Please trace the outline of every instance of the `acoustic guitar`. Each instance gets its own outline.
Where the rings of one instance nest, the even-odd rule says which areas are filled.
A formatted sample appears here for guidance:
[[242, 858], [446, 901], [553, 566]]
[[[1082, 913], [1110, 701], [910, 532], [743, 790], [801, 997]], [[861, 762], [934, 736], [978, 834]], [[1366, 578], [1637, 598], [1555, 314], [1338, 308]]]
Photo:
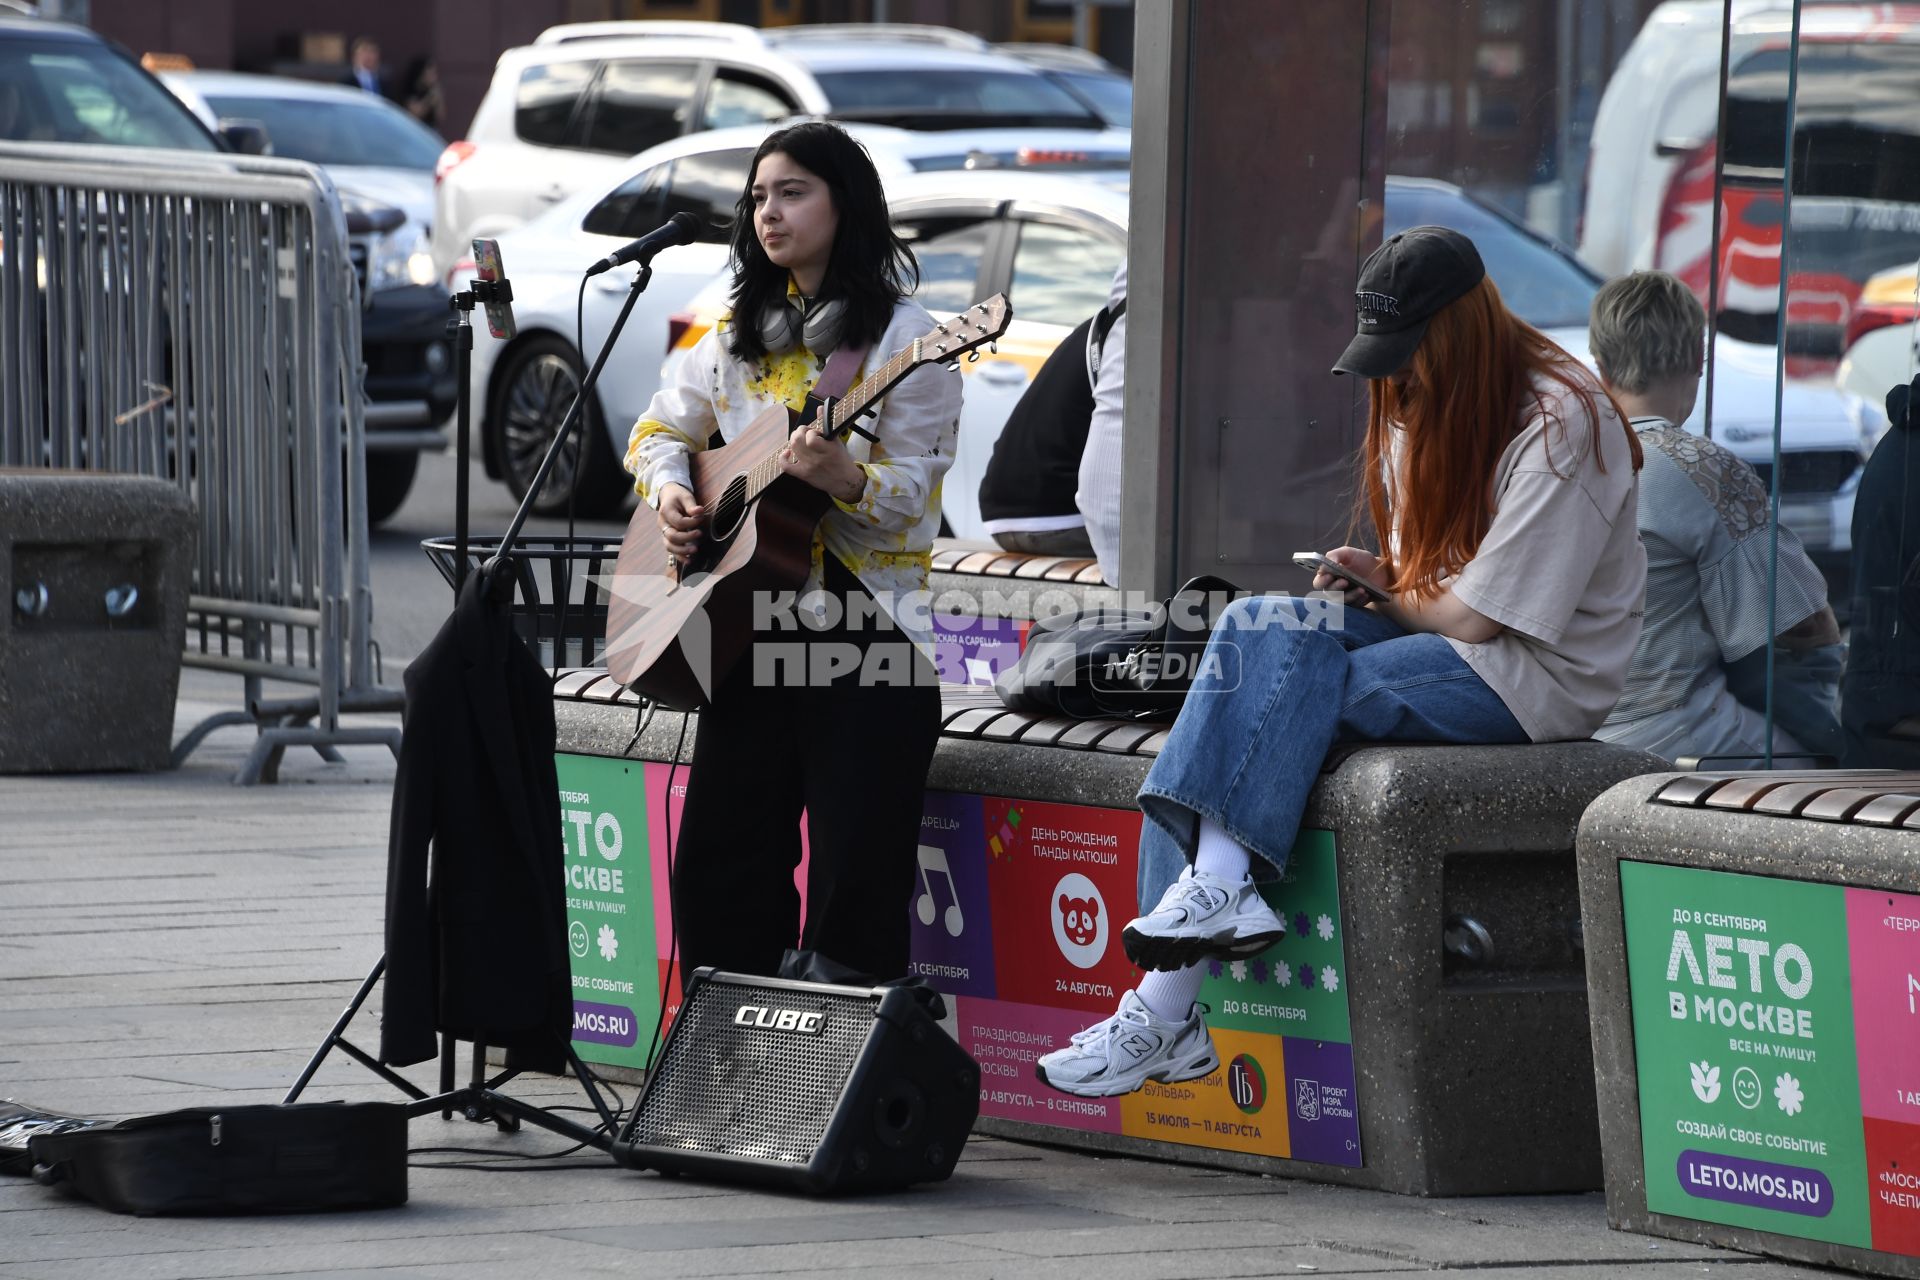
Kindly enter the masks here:
[[[802, 416], [778, 404], [767, 409], [724, 446], [690, 452], [691, 491], [705, 511], [700, 547], [688, 561], [676, 564], [659, 530], [656, 510], [642, 502], [629, 523], [608, 590], [606, 659], [612, 678], [665, 707], [692, 711], [703, 706], [752, 641], [752, 604], [757, 594], [797, 591], [808, 575], [815, 527], [833, 504], [826, 493], [781, 470], [780, 455]], [[1011, 306], [1002, 293], [941, 324], [895, 354], [838, 401], [827, 402], [818, 410], [824, 430], [837, 440], [860, 428], [856, 423], [890, 389], [922, 365], [948, 364], [1003, 335], [1012, 317]]]

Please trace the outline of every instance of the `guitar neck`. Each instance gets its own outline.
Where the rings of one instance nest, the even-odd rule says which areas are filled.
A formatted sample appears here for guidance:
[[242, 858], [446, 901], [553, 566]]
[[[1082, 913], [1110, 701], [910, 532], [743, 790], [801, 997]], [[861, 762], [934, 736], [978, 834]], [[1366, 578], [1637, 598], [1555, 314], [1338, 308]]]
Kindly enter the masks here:
[[[843, 423], [850, 423], [923, 361], [920, 355], [921, 339], [916, 340], [903, 348], [834, 404], [823, 425], [828, 434], [836, 436], [844, 434]], [[776, 450], [753, 467], [747, 477], [747, 501], [755, 499], [782, 474], [780, 458], [781, 450]]]

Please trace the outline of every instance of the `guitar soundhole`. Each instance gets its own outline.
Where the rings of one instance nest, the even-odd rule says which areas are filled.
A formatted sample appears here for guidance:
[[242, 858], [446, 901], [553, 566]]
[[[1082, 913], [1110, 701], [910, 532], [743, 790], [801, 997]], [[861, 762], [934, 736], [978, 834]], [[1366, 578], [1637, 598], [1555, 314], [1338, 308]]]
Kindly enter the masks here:
[[735, 475], [715, 501], [707, 520], [707, 537], [701, 538], [701, 547], [687, 568], [704, 568], [718, 562], [737, 533], [741, 524], [747, 517], [747, 477]]

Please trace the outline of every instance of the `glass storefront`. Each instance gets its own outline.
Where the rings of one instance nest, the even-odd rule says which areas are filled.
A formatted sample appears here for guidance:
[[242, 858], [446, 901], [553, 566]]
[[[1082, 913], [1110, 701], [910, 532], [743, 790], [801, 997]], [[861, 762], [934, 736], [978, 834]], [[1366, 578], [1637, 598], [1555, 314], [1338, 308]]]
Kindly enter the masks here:
[[1447, 224], [1473, 238], [1508, 307], [1593, 368], [1589, 307], [1606, 281], [1637, 270], [1671, 272], [1708, 317], [1699, 394], [1675, 430], [1644, 420], [1640, 524], [1655, 570], [1647, 606], [1660, 687], [1623, 707], [1603, 734], [1699, 767], [1920, 767], [1920, 464], [1905, 417], [1920, 297], [1920, 8], [1797, 0], [1409, 0], [1290, 6], [1283, 25], [1266, 6], [1224, 0], [1185, 9], [1186, 116], [1175, 113], [1168, 175], [1185, 186], [1185, 206], [1169, 205], [1168, 318], [1179, 339], [1177, 495], [1156, 573], [1218, 572], [1286, 589], [1284, 552], [1345, 539], [1365, 390], [1328, 386], [1325, 370], [1351, 323], [1346, 300], [1359, 261], [1388, 234], [1421, 223]]

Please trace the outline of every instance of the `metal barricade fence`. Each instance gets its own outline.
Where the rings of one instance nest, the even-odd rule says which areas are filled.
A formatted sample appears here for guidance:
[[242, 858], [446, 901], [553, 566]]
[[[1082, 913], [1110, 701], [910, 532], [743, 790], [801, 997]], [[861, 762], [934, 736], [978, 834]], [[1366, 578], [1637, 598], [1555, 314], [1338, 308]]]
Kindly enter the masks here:
[[[304, 163], [233, 155], [0, 143], [0, 465], [133, 472], [176, 482], [193, 502], [199, 523], [185, 663], [242, 676], [246, 709], [213, 715], [175, 747], [176, 764], [222, 724], [255, 724], [260, 734], [237, 782], [271, 781], [286, 747], [307, 745], [331, 759], [339, 743], [398, 744], [398, 727], [342, 724], [343, 712], [398, 710], [400, 694], [380, 687], [371, 638], [359, 304], [337, 195], [324, 173]], [[311, 696], [267, 699], [268, 680], [313, 686]]]

